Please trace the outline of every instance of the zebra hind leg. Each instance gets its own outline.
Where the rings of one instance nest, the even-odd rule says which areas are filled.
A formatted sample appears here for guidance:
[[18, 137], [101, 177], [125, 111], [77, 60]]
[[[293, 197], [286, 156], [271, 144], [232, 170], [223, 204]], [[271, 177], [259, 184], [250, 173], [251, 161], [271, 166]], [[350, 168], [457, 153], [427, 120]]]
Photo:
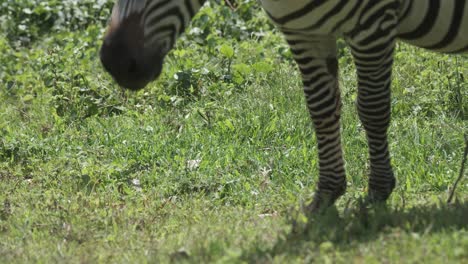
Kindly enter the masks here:
[[[338, 85], [338, 62], [336, 58], [327, 58], [325, 61], [326, 68], [331, 79], [329, 83], [330, 94], [331, 96], [329, 101], [321, 100], [321, 103], [329, 106], [333, 111], [328, 114], [322, 115], [315, 111], [315, 110], [308, 101], [309, 110], [314, 124], [319, 150], [319, 178], [318, 187], [314, 199], [306, 210], [312, 213], [319, 212], [334, 204], [337, 199], [346, 192], [346, 179], [342, 152], [340, 128], [340, 120], [341, 104], [340, 91]], [[306, 98], [310, 97], [309, 96], [306, 89]]]
[[359, 117], [365, 129], [368, 143], [370, 162], [370, 170], [368, 194], [367, 202], [372, 203], [384, 202], [388, 199], [394, 188], [396, 182], [391, 165], [389, 149], [387, 137], [387, 131], [390, 122], [391, 106], [391, 75], [395, 42], [394, 38], [390, 38], [386, 41], [387, 45], [375, 44], [380, 48], [374, 48], [372, 44], [367, 43], [366, 48], [360, 48], [356, 47], [355, 43], [350, 43], [352, 53], [355, 61], [358, 78], [358, 94], [357, 105]]

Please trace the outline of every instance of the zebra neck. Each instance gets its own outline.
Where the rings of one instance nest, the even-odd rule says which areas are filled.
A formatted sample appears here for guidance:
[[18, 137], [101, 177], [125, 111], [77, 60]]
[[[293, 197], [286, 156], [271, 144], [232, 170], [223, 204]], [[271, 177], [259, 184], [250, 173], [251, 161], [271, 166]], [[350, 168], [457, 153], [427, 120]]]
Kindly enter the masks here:
[[147, 24], [149, 24], [152, 26], [160, 24], [165, 22], [160, 20], [166, 20], [179, 21], [181, 31], [187, 27], [190, 23], [192, 19], [207, 0], [146, 0], [146, 4], [144, 10], [144, 16]]

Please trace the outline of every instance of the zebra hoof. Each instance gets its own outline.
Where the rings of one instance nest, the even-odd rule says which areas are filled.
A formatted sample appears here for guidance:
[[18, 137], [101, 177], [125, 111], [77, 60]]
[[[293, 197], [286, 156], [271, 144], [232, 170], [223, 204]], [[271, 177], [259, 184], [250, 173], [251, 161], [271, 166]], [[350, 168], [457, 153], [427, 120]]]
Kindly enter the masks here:
[[333, 206], [335, 202], [341, 195], [327, 194], [326, 195], [322, 194], [316, 193], [313, 200], [309, 205], [305, 207], [305, 211], [308, 216], [312, 215], [323, 214], [328, 209]]
[[389, 176], [385, 177], [387, 178], [385, 184], [382, 184], [378, 185], [372, 182], [372, 176], [371, 179], [369, 183], [369, 187], [368, 194], [366, 200], [369, 204], [374, 204], [385, 203], [385, 202], [390, 196], [395, 188], [396, 184], [396, 180], [393, 174], [392, 172]]
[[385, 203], [388, 199], [392, 193], [395, 187], [395, 181], [393, 181], [391, 185], [386, 189], [374, 190], [376, 189], [370, 188], [369, 189], [368, 194], [366, 199], [367, 203], [372, 204], [378, 204]]
[[386, 202], [391, 194], [391, 192], [380, 193], [378, 192], [373, 192], [369, 191], [368, 195], [366, 196], [362, 202], [360, 202], [361, 206], [362, 209], [362, 207], [371, 208], [382, 208], [386, 207]]

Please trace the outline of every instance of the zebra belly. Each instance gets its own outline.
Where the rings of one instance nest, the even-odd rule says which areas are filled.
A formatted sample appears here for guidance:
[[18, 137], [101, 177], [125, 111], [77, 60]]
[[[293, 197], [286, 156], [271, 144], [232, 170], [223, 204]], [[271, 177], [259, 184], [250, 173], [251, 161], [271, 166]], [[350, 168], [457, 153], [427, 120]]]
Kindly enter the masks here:
[[342, 35], [343, 32], [350, 31], [357, 23], [357, 17], [354, 15], [350, 16], [351, 12], [356, 12], [355, 7], [361, 5], [359, 2], [366, 2], [370, 0], [353, 0], [345, 1], [339, 0], [258, 0], [265, 11], [274, 24], [279, 27], [282, 31], [295, 32], [306, 35], [321, 35], [326, 36], [335, 35]]
[[399, 24], [397, 29], [399, 38], [403, 41], [419, 47], [441, 52], [459, 53], [468, 51], [468, 4], [467, 0], [405, 0], [404, 5], [409, 10], [402, 10]]

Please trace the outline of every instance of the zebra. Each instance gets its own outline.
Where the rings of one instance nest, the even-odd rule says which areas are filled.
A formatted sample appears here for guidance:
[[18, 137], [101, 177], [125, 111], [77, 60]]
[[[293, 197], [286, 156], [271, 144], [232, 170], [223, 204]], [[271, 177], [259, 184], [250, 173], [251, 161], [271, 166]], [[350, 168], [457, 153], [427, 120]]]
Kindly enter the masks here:
[[[349, 47], [355, 63], [358, 82], [357, 110], [359, 118], [365, 130], [368, 144], [370, 172], [366, 202], [373, 204], [385, 202], [394, 190], [396, 182], [391, 163], [387, 133], [390, 121], [392, 64], [397, 39], [416, 46], [442, 53], [463, 53], [468, 51], [468, 3], [464, 0], [279, 0], [258, 0], [269, 18], [283, 34], [301, 73], [305, 99], [312, 121], [318, 145], [319, 173], [315, 195], [312, 201], [306, 208], [307, 212], [315, 213], [331, 206], [347, 189], [340, 133], [340, 119], [341, 103], [338, 82], [337, 38], [342, 37]], [[120, 86], [133, 90], [141, 89], [160, 75], [164, 58], [206, 0], [118, 0], [113, 9], [109, 26], [100, 50], [100, 57], [102, 64]]]

